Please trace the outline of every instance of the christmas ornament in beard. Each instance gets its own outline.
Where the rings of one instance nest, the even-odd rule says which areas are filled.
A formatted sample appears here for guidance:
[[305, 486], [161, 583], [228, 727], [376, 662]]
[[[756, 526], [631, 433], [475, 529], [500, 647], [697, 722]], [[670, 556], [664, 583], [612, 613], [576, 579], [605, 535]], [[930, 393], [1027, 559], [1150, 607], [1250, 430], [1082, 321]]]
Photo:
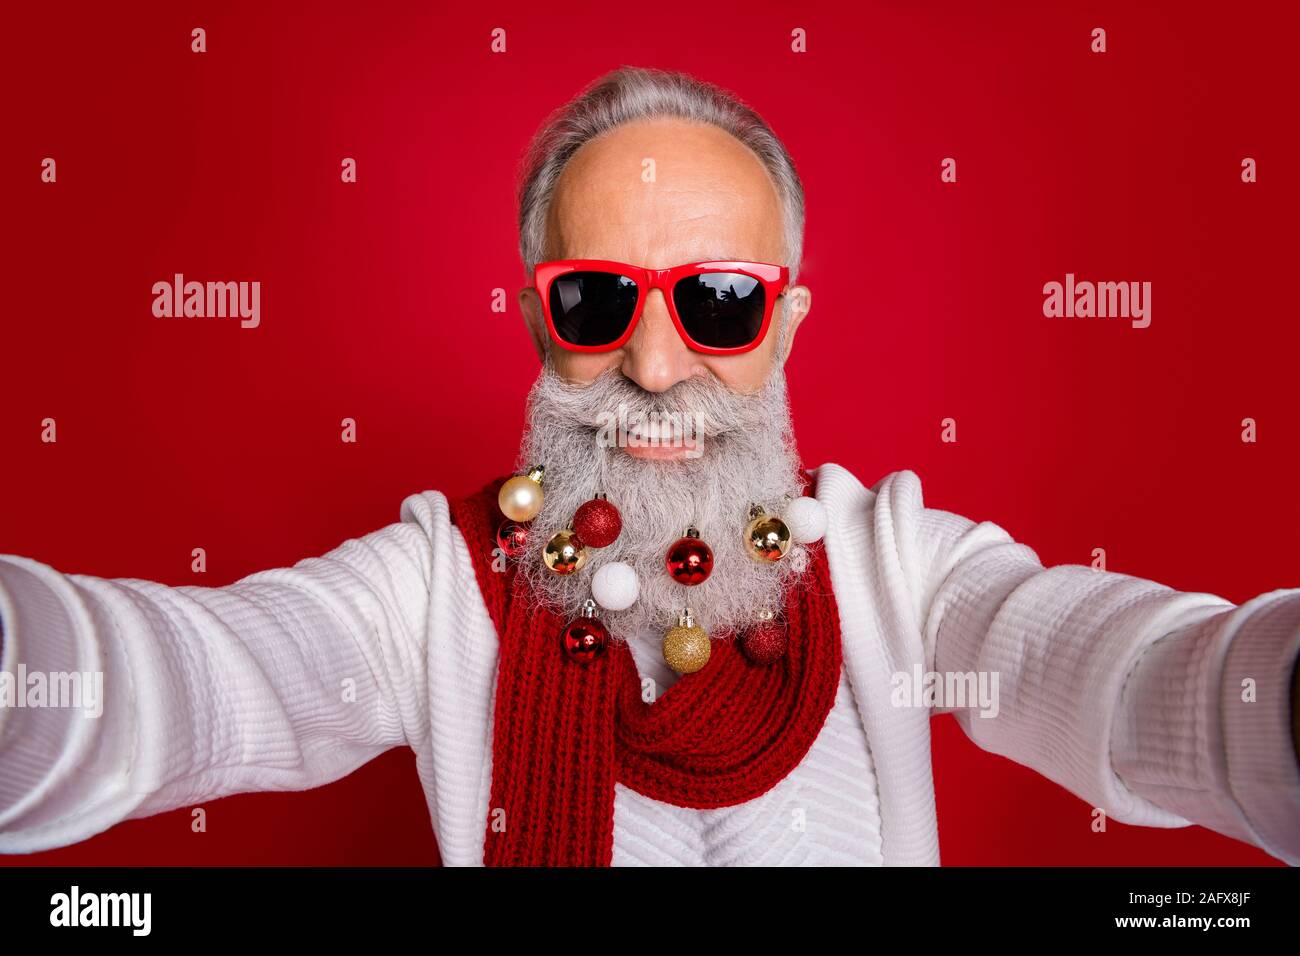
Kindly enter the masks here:
[[[621, 561], [636, 571], [639, 589], [637, 602], [625, 610], [601, 612], [614, 640], [650, 634], [656, 644], [689, 603], [695, 623], [715, 636], [751, 625], [759, 608], [780, 607], [783, 587], [807, 565], [795, 553], [774, 565], [753, 561], [743, 533], [754, 501], [779, 510], [787, 497], [800, 495], [799, 464], [793, 440], [784, 374], [778, 365], [758, 393], [735, 394], [715, 379], [689, 379], [661, 393], [648, 393], [613, 368], [584, 386], [566, 383], [547, 360], [529, 395], [527, 428], [520, 451], [521, 470], [536, 461], [546, 461], [546, 499], [531, 523], [529, 551], [518, 564], [536, 594], [566, 619], [578, 617], [602, 566]], [[575, 515], [598, 491], [607, 494], [621, 515], [621, 534], [606, 547], [591, 551], [583, 570], [563, 577], [550, 572], [540, 554], [546, 542], [570, 526]], [[665, 412], [702, 431], [698, 456], [669, 461], [637, 459], [600, 441], [614, 436], [610, 423], [663, 422]], [[715, 551], [712, 575], [704, 582], [687, 589], [665, 572], [665, 554], [692, 524]]]

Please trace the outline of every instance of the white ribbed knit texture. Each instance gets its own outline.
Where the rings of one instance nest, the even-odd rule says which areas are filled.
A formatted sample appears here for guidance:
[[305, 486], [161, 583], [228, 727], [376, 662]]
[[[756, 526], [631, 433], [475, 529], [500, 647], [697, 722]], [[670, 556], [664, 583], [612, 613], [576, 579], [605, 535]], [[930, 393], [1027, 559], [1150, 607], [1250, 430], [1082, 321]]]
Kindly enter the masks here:
[[[1047, 568], [996, 525], [925, 507], [915, 473], [894, 472], [869, 490], [838, 465], [818, 468], [818, 497], [828, 512], [825, 543], [842, 625], [844, 668], [834, 707], [805, 761], [770, 792], [737, 807], [698, 812], [654, 801], [620, 785], [615, 789], [615, 865], [938, 864], [939, 847], [930, 764], [929, 708], [894, 706], [894, 675], [922, 670], [998, 672], [999, 716], [953, 711], [962, 728], [981, 746], [1033, 767], [1118, 820], [1164, 827], [1199, 822], [1256, 844], [1291, 863], [1300, 862], [1300, 781], [1290, 739], [1289, 678], [1300, 644], [1300, 588], [1271, 592], [1239, 607], [1212, 595], [1176, 592], [1149, 581], [1074, 565]], [[403, 501], [398, 522], [291, 567], [257, 573], [224, 588], [166, 587], [151, 582], [62, 574], [32, 559], [0, 555], [0, 614], [6, 633], [0, 671], [105, 671], [105, 712], [97, 721], [70, 710], [0, 708], [0, 852], [30, 852], [82, 840], [120, 821], [243, 791], [306, 789], [340, 778], [391, 746], [412, 746], [442, 856], [447, 865], [481, 865], [491, 779], [492, 710], [498, 642], [443, 495], [427, 491]], [[632, 647], [641, 671], [668, 686], [672, 677], [655, 657], [653, 636], [641, 636]], [[1245, 678], [1255, 681], [1255, 700], [1241, 699]]]

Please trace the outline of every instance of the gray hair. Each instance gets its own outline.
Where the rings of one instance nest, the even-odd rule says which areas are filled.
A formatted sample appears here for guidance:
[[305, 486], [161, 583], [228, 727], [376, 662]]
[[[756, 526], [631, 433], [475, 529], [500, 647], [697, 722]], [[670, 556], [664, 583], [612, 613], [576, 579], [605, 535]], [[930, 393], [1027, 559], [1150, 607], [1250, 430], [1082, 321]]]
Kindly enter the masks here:
[[603, 75], [548, 117], [532, 142], [522, 162], [518, 195], [520, 251], [527, 276], [531, 279], [534, 266], [547, 258], [547, 218], [558, 180], [573, 154], [583, 145], [601, 134], [631, 121], [660, 117], [671, 117], [711, 124], [730, 134], [755, 153], [773, 179], [783, 210], [786, 258], [791, 284], [795, 284], [801, 261], [805, 215], [804, 189], [788, 151], [763, 118], [730, 92], [684, 73], [648, 68], [624, 66]]

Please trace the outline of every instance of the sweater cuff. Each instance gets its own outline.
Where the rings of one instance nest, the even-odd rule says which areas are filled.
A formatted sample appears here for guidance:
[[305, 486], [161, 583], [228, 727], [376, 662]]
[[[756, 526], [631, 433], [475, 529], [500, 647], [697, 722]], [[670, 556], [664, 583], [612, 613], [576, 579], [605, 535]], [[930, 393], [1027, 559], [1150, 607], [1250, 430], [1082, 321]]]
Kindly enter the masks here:
[[1259, 846], [1292, 865], [1300, 865], [1300, 767], [1297, 762], [1292, 721], [1292, 677], [1300, 647], [1300, 590], [1274, 591], [1254, 599], [1264, 605], [1244, 623], [1229, 646], [1224, 666], [1220, 697], [1229, 787]]
[[[84, 645], [79, 636], [90, 632], [87, 612], [70, 587], [46, 566], [26, 557], [2, 555], [0, 559], [0, 615], [4, 620], [4, 639], [0, 668], [10, 686], [0, 707], [0, 778], [0, 834], [34, 805], [43, 801], [76, 766], [92, 744], [97, 714], [78, 707], [29, 705], [26, 675], [76, 674], [103, 674], [97, 649]], [[12, 692], [15, 706], [5, 706]]]

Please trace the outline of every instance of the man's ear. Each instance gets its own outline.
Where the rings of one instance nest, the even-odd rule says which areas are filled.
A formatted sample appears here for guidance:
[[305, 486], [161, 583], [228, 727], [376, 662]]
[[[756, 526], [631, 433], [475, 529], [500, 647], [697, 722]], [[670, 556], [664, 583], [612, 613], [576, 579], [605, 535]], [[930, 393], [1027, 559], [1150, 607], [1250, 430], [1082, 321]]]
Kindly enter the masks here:
[[528, 286], [521, 289], [518, 295], [518, 301], [527, 327], [536, 352], [540, 360], [544, 361], [549, 339], [545, 324], [540, 298], [534, 287]]
[[785, 351], [781, 358], [783, 365], [787, 360], [792, 350], [796, 331], [810, 310], [811, 306], [811, 291], [808, 287], [800, 285], [789, 288], [785, 295], [785, 320], [786, 324]]

